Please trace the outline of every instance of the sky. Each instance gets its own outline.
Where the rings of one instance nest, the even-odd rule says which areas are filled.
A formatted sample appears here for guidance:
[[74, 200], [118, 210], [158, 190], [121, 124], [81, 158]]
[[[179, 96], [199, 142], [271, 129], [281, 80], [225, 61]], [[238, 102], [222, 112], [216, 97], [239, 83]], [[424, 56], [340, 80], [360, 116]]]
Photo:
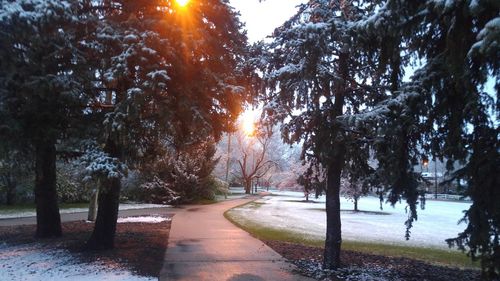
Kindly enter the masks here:
[[246, 23], [246, 28], [248, 32], [248, 38], [251, 43], [264, 39], [273, 32], [275, 28], [279, 26], [292, 16], [297, 10], [296, 6], [301, 3], [305, 3], [307, 0], [265, 0], [261, 2], [258, 0], [230, 0], [231, 5], [237, 10], [239, 10], [241, 14], [241, 21]]
[[[307, 0], [265, 0], [261, 2], [258, 0], [230, 0], [230, 4], [241, 14], [241, 21], [245, 23], [248, 37], [250, 44], [266, 38], [266, 36], [271, 35], [274, 30], [295, 14], [298, 9], [297, 5], [307, 2]], [[242, 118], [246, 123], [249, 120], [256, 120], [260, 114], [260, 110], [255, 110], [248, 108], [243, 115]]]

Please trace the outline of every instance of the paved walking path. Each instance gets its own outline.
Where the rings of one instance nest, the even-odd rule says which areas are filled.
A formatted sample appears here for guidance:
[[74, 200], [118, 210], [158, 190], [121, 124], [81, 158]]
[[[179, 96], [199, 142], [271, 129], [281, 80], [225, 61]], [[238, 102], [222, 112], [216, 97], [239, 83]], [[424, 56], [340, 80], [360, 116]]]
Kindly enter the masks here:
[[[138, 209], [120, 210], [118, 216], [121, 217], [148, 215], [156, 214], [159, 215], [171, 215], [176, 210], [172, 208], [165, 207], [163, 208], [148, 208]], [[36, 216], [30, 217], [12, 218], [4, 219], [0, 219], [0, 226], [5, 226], [28, 225], [32, 225], [36, 224]], [[62, 222], [66, 222], [86, 220], [87, 218], [88, 212], [78, 212], [74, 213], [64, 213], [60, 214]]]
[[227, 210], [255, 199], [255, 198], [229, 200], [217, 204], [198, 206], [189, 206], [184, 209], [175, 212], [169, 236], [169, 242], [163, 267], [160, 276], [160, 280], [179, 281], [301, 281], [313, 280], [292, 273], [293, 265], [287, 262], [278, 254], [259, 240], [252, 237], [246, 232], [235, 226], [223, 217], [223, 213]]

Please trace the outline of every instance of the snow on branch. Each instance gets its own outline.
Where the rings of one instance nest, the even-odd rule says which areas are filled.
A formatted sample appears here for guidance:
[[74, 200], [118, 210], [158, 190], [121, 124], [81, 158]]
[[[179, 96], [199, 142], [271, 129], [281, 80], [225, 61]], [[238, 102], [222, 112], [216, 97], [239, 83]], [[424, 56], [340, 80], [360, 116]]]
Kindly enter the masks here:
[[357, 114], [344, 115], [337, 117], [337, 121], [338, 121], [345, 125], [357, 127], [360, 123], [373, 122], [379, 121], [385, 119], [385, 116], [391, 112], [392, 108], [397, 108], [404, 107], [408, 102], [410, 100], [419, 96], [419, 92], [413, 90], [408, 91], [402, 91], [397, 95], [386, 100], [385, 100], [374, 107]]
[[95, 144], [91, 144], [86, 147], [83, 155], [78, 161], [84, 166], [85, 176], [84, 180], [88, 181], [89, 180], [96, 177], [102, 177], [110, 179], [113, 178], [122, 178], [126, 176], [127, 168], [125, 164], [120, 162], [118, 158], [111, 157]]
[[26, 0], [8, 1], [4, 0], [0, 2], [0, 22], [10, 21], [14, 19], [19, 19], [31, 22], [42, 22], [46, 19], [51, 18], [62, 18], [77, 19], [71, 12], [71, 6], [68, 1], [54, 0]]
[[485, 24], [484, 28], [480, 31], [476, 38], [478, 41], [474, 44], [472, 46], [468, 54], [469, 57], [476, 53], [484, 54], [498, 52], [499, 45], [498, 39], [500, 36], [500, 16], [497, 16]]

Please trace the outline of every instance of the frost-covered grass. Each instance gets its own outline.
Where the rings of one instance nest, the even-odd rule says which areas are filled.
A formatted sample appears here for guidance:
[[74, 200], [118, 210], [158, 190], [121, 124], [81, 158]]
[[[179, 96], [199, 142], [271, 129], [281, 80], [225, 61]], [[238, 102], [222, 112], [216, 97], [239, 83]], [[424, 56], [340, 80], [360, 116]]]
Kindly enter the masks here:
[[[403, 203], [392, 207], [388, 204], [384, 204], [383, 212], [379, 208], [379, 198], [369, 197], [361, 199], [359, 206], [364, 212], [352, 213], [352, 203], [343, 199], [340, 207], [344, 210], [342, 214], [343, 249], [354, 250], [369, 253], [393, 256], [401, 256], [454, 266], [467, 267], [475, 266], [464, 253], [454, 250], [450, 250], [444, 240], [455, 235], [464, 229], [465, 225], [456, 225], [462, 215], [462, 211], [468, 208], [470, 203], [434, 201], [427, 201], [425, 210], [419, 210], [419, 220], [415, 223], [410, 241], [404, 239], [405, 228], [404, 223], [407, 217]], [[286, 241], [316, 246], [324, 246], [325, 225], [324, 198], [315, 199], [316, 203], [303, 201], [302, 193], [294, 192], [275, 192], [275, 196], [268, 196], [246, 205], [240, 206], [229, 211], [225, 214], [228, 219], [260, 239]]]
[[[25, 205], [18, 205], [10, 206], [0, 205], [0, 219], [15, 218], [27, 217], [36, 216], [35, 205], [33, 204], [29, 204]], [[63, 203], [59, 205], [61, 214], [69, 213], [86, 212], [88, 211], [88, 203]], [[138, 204], [122, 203], [119, 207], [120, 210], [143, 209], [146, 208], [155, 208], [168, 207], [167, 205], [149, 204]]]
[[5, 244], [0, 244], [0, 280], [20, 281], [23, 280], [49, 280], [53, 281], [66, 280], [98, 281], [103, 280], [142, 281], [157, 280], [157, 278], [136, 276], [131, 272], [112, 264], [104, 264], [97, 261], [90, 263], [81, 263], [66, 250], [49, 248], [40, 244], [36, 243], [12, 246]]

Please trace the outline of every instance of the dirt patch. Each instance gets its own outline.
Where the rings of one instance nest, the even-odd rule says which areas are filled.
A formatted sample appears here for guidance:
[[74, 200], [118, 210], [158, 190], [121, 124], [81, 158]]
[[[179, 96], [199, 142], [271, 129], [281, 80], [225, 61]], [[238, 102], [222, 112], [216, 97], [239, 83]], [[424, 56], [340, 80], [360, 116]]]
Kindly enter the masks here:
[[312, 203], [316, 204], [323, 203], [323, 204], [325, 203], [321, 201], [307, 200], [295, 200], [289, 199], [291, 200], [282, 200], [283, 202], [296, 203]]
[[[438, 266], [415, 260], [404, 258], [391, 257], [367, 254], [350, 251], [342, 251], [341, 256], [343, 264], [342, 268], [338, 271], [333, 273], [329, 276], [319, 268], [322, 262], [323, 249], [318, 247], [311, 247], [297, 244], [275, 241], [265, 241], [266, 244], [299, 267], [300, 273], [314, 278], [318, 280], [390, 280], [415, 281], [427, 280], [446, 281], [468, 281], [481, 279], [479, 270], [467, 270], [442, 266]], [[372, 279], [366, 277], [367, 274], [373, 274]], [[359, 279], [355, 276], [361, 276]]]
[[142, 276], [158, 277], [162, 266], [168, 242], [168, 236], [170, 228], [170, 221], [158, 223], [119, 223], [117, 226], [117, 231], [115, 239], [115, 248], [111, 250], [101, 251], [85, 251], [84, 246], [86, 241], [90, 236], [93, 229], [93, 223], [87, 223], [83, 221], [63, 223], [63, 236], [59, 238], [38, 240], [40, 239], [34, 239], [35, 226], [0, 227], [0, 241], [13, 245], [23, 244], [36, 242], [41, 243], [51, 248], [58, 249], [66, 249], [70, 251], [76, 259], [84, 263], [99, 261], [100, 264], [111, 267], [120, 267]]

